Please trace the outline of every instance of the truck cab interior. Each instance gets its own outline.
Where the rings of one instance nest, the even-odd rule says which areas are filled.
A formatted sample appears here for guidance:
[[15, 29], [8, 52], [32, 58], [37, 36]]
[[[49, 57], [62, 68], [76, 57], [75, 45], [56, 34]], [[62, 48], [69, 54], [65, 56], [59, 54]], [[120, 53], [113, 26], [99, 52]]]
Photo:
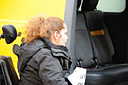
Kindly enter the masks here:
[[[127, 18], [128, 18], [127, 14], [128, 10], [127, 9], [127, 5], [128, 1], [124, 0], [109, 0], [104, 3], [108, 5], [105, 6], [110, 6], [110, 4], [111, 3], [115, 3], [111, 6], [113, 6], [120, 8], [120, 4], [122, 4], [121, 8], [122, 7], [126, 7], [121, 11], [117, 12], [112, 10], [109, 12], [101, 10], [103, 7], [100, 9], [98, 7], [99, 2], [101, 2], [104, 0], [75, 0], [73, 1], [67, 1], [66, 6], [67, 7], [65, 13], [65, 20], [69, 29], [69, 40], [67, 44], [69, 48], [71, 57], [74, 62], [73, 61], [72, 67], [74, 68], [77, 66], [82, 67], [87, 69], [86, 84], [87, 85], [127, 85], [128, 77], [127, 73], [128, 73], [127, 47], [127, 26]], [[69, 7], [69, 3], [73, 3], [73, 5]], [[72, 16], [71, 19], [70, 19], [66, 16]], [[72, 10], [74, 10], [69, 12], [70, 8]], [[115, 5], [115, 4], [119, 4], [116, 6]], [[109, 3], [109, 4], [107, 4], [108, 1]]]
[[[128, 83], [128, 52], [128, 47], [127, 32], [128, 24], [127, 26], [128, 17], [127, 12], [128, 14], [128, 1], [126, 0], [66, 0], [65, 16], [64, 19], [67, 25], [68, 29], [68, 35], [69, 39], [67, 43], [67, 46], [69, 50], [70, 55], [72, 59], [72, 70], [76, 67], [82, 67], [87, 69], [87, 73], [85, 83], [85, 85], [127, 85]], [[3, 60], [6, 63], [8, 62], [3, 58], [0, 59], [1, 70], [1, 74], [8, 74], [2, 77], [7, 81], [4, 81], [4, 85], [13, 85], [17, 85], [19, 81], [14, 70], [12, 70], [14, 75], [10, 75], [11, 73], [9, 73], [7, 68], [8, 66], [12, 68], [13, 68], [13, 65], [8, 64], [3, 64]], [[5, 38], [5, 39], [7, 43], [8, 44], [12, 42], [16, 39], [17, 34], [15, 28], [12, 26], [8, 25], [3, 27], [3, 33], [0, 38]], [[110, 3], [116, 3], [110, 7], [114, 8], [113, 7], [113, 6], [120, 9], [119, 11], [115, 10], [108, 11], [103, 8], [102, 1], [105, 3], [109, 2]], [[10, 59], [7, 56], [6, 60]], [[16, 80], [16, 84], [14, 82], [14, 80]], [[110, 6], [110, 4], [105, 5]], [[120, 7], [124, 7], [125, 8], [120, 8]], [[2, 69], [5, 69], [5, 71], [3, 70]], [[114, 5], [117, 4], [119, 5]], [[14, 76], [16, 77], [11, 77]]]

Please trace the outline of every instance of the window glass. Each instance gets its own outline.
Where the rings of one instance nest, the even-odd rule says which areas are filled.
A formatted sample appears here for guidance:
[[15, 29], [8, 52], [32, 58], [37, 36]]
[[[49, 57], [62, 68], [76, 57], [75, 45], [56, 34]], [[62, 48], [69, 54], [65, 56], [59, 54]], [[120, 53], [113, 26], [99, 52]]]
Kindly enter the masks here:
[[125, 8], [126, 0], [99, 0], [99, 2], [97, 6], [98, 11], [99, 10], [102, 10], [104, 12], [123, 12]]

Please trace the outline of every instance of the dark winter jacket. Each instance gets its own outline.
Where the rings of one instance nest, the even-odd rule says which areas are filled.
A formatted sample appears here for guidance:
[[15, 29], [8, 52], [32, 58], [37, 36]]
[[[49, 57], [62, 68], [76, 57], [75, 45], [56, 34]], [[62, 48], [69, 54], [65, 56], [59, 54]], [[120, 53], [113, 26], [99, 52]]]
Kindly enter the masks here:
[[36, 40], [30, 44], [26, 44], [22, 46], [14, 45], [13, 50], [13, 51], [18, 57], [18, 70], [20, 74], [20, 85], [68, 85], [68, 84], [65, 80], [65, 76], [68, 75], [68, 71], [70, 67], [71, 62], [70, 57], [69, 57], [67, 48], [64, 46], [57, 46], [52, 43], [52, 42], [45, 38], [41, 38], [43, 39]]

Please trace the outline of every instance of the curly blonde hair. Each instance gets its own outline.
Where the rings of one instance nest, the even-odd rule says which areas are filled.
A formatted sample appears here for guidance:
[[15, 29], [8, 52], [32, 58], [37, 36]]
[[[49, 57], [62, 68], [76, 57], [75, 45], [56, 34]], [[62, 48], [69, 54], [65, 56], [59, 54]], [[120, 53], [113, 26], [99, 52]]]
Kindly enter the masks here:
[[33, 17], [29, 22], [27, 27], [26, 25], [26, 32], [25, 30], [26, 35], [25, 40], [26, 43], [30, 43], [35, 40], [38, 39], [45, 37], [48, 39], [50, 39], [52, 34], [56, 31], [60, 32], [60, 30], [64, 29], [64, 21], [61, 19], [57, 17], [50, 17], [46, 18], [39, 16], [35, 16], [37, 17]]

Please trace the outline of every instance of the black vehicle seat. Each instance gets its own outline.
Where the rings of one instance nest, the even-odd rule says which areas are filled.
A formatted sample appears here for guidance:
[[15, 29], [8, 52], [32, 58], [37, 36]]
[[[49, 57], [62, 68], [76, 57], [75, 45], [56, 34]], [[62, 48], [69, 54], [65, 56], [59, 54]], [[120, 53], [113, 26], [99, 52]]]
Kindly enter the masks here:
[[82, 9], [82, 11], [78, 12], [77, 11], [76, 24], [76, 31], [75, 51], [76, 54], [75, 55], [77, 61], [76, 64], [77, 64], [76, 66], [87, 68], [87, 72], [86, 85], [112, 85], [117, 84], [121, 82], [128, 81], [128, 64], [113, 64], [112, 61], [112, 57], [114, 53], [114, 50], [111, 39], [110, 40], [109, 34], [107, 31], [107, 27], [105, 27], [104, 20], [104, 16], [103, 12], [95, 9], [98, 2], [98, 0], [83, 0]]
[[7, 69], [6, 64], [3, 60], [0, 60], [0, 85], [12, 85], [11, 80], [8, 73]]
[[[10, 83], [13, 85], [19, 85], [19, 79], [15, 70], [14, 67], [12, 60], [10, 56], [2, 56], [0, 59], [1, 61], [2, 59], [5, 63], [7, 69], [4, 69], [8, 71], [4, 74], [8, 77], [8, 81], [9, 79], [9, 77], [11, 81], [7, 83]], [[11, 84], [7, 84], [9, 85]]]
[[86, 28], [84, 17], [82, 13], [78, 13], [76, 19], [76, 31], [75, 35], [76, 33], [75, 38], [76, 38], [75, 41], [76, 39], [75, 46], [75, 51], [76, 61], [77, 59], [76, 65], [82, 67], [90, 67], [96, 63], [93, 61], [93, 54], [90, 40], [89, 36], [88, 31]]
[[[19, 85], [19, 80], [16, 72], [14, 68], [12, 60], [10, 56], [0, 56], [0, 85]], [[4, 25], [2, 28], [3, 33], [1, 34], [0, 38], [4, 38], [7, 44], [11, 44], [16, 38], [17, 37], [17, 33], [16, 28], [12, 25]]]
[[91, 42], [93, 49], [93, 55], [95, 58], [98, 65], [102, 64], [101, 65], [108, 63], [111, 63], [112, 61], [112, 57], [114, 53], [114, 50], [111, 39], [110, 38], [109, 34], [107, 30], [107, 28], [104, 23], [104, 13], [102, 11], [98, 10], [96, 10], [96, 6], [98, 2], [98, 0], [86, 0], [86, 1], [84, 0], [82, 6], [82, 11], [84, 15], [84, 18], [86, 22], [87, 29], [89, 33]]

